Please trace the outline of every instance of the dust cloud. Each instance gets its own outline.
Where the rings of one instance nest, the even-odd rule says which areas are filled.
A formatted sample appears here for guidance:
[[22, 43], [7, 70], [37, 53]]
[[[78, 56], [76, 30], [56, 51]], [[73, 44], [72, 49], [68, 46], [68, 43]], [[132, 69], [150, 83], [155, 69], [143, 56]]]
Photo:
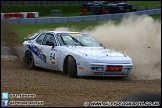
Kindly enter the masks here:
[[[94, 29], [91, 29], [87, 28], [81, 31], [88, 33], [95, 39], [100, 43], [102, 43], [104, 47], [112, 49], [118, 51], [127, 55], [132, 58], [133, 64], [133, 70], [131, 75], [130, 78], [134, 80], [144, 80], [161, 79], [161, 20], [156, 20], [152, 19], [152, 17], [145, 15], [141, 15], [143, 16], [131, 16], [123, 18], [121, 22], [119, 24], [115, 24], [111, 21], [107, 21], [106, 23], [99, 25], [95, 27], [90, 27]], [[60, 28], [56, 28], [55, 30], [66, 31], [73, 31], [75, 30], [71, 28], [67, 28], [61, 27]]]

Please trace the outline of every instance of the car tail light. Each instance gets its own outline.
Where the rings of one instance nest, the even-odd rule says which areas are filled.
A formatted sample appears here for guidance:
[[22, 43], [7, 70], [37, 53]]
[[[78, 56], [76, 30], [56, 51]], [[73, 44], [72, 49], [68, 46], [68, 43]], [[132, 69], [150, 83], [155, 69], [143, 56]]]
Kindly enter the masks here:
[[107, 66], [106, 69], [106, 71], [110, 71], [121, 72], [123, 68], [122, 66]]

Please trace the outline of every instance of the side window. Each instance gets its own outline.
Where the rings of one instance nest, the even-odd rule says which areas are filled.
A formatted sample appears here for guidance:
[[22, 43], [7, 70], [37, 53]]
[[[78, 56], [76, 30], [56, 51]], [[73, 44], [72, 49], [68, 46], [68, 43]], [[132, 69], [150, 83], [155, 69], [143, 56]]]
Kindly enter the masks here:
[[40, 44], [41, 44], [45, 35], [45, 33], [44, 33], [40, 35], [36, 40], [37, 43]]
[[46, 45], [47, 40], [49, 42], [53, 42], [56, 47], [56, 41], [53, 34], [51, 34], [47, 33], [44, 39], [42, 44], [45, 45]]

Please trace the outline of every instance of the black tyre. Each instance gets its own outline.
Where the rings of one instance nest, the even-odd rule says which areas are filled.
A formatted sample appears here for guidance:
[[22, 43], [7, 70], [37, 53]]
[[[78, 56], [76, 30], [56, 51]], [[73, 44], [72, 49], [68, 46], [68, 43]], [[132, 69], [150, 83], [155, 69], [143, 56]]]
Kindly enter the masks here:
[[34, 59], [32, 54], [31, 51], [28, 50], [25, 54], [24, 57], [24, 61], [28, 68], [30, 69], [34, 69], [35, 68]]
[[69, 56], [68, 59], [68, 75], [73, 78], [77, 78], [77, 67], [75, 59], [73, 57]]

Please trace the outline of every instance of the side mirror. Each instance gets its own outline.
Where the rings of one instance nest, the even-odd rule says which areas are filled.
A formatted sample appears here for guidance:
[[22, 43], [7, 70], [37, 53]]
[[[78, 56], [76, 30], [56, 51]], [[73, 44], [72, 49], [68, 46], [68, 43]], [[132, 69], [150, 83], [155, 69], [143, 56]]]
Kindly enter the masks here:
[[30, 39], [25, 37], [24, 40], [26, 41]]
[[104, 46], [102, 44], [99, 45]]
[[52, 49], [54, 47], [54, 43], [52, 42], [47, 41], [46, 44], [46, 45], [51, 46], [52, 46]]

